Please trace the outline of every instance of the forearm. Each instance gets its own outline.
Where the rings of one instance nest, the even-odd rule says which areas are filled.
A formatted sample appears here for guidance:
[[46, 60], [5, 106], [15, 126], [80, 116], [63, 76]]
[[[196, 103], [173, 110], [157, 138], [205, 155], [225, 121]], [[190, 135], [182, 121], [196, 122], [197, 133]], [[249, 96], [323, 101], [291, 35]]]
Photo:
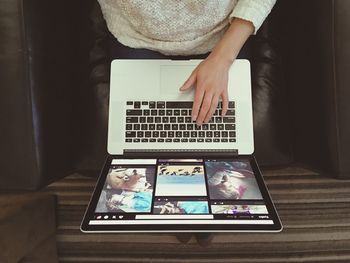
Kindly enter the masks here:
[[213, 49], [210, 55], [210, 57], [223, 62], [230, 66], [234, 61], [244, 44], [252, 33], [254, 32], [254, 27], [252, 23], [248, 21], [237, 18], [235, 18], [227, 30], [222, 38]]

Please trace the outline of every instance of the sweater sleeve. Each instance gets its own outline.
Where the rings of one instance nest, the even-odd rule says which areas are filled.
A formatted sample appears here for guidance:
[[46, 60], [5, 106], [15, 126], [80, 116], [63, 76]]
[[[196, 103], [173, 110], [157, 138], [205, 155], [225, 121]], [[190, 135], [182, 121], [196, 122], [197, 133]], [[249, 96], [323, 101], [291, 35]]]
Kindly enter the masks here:
[[254, 33], [255, 34], [261, 26], [264, 21], [270, 12], [271, 12], [272, 8], [276, 2], [276, 0], [238, 0], [238, 1], [232, 12], [229, 17], [230, 24], [232, 21], [234, 17], [238, 18], [252, 22], [255, 28]]

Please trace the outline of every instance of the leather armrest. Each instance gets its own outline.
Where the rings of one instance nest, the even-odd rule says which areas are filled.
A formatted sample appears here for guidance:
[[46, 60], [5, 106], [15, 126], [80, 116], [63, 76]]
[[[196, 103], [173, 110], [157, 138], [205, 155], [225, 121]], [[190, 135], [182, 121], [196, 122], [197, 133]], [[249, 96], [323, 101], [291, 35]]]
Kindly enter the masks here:
[[73, 1], [63, 0], [57, 1], [35, 0], [1, 0], [0, 9], [0, 77], [1, 83], [0, 106], [0, 157], [0, 163], [1, 171], [4, 176], [0, 183], [0, 189], [36, 189], [47, 184], [52, 181], [68, 174], [74, 167], [75, 154], [74, 137], [74, 104], [78, 78], [80, 71], [79, 50], [80, 25], [79, 14], [86, 8], [81, 1]]
[[286, 68], [286, 75], [290, 99], [289, 105], [293, 127], [293, 140], [295, 159], [322, 170], [339, 178], [350, 178], [350, 136], [350, 106], [348, 102], [350, 98], [350, 90], [348, 86], [350, 82], [350, 76], [348, 72], [350, 61], [349, 47], [350, 43], [350, 22], [349, 18], [350, 12], [350, 2], [345, 0], [311, 0], [307, 1], [299, 0], [294, 1], [280, 0], [279, 4], [281, 25], [284, 33], [284, 56]]

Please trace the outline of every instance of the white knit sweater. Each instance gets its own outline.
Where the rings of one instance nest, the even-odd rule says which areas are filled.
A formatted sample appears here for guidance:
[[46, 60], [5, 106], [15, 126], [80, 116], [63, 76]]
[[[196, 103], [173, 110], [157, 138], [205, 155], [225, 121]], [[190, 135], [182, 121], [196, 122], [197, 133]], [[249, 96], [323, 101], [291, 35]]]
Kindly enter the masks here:
[[234, 17], [244, 19], [252, 22], [255, 28], [255, 34], [271, 10], [277, 0], [98, 0], [100, 5], [109, 30], [121, 43], [127, 46], [135, 48], [144, 48], [157, 51], [167, 55], [180, 55], [203, 54], [209, 52], [222, 37]]

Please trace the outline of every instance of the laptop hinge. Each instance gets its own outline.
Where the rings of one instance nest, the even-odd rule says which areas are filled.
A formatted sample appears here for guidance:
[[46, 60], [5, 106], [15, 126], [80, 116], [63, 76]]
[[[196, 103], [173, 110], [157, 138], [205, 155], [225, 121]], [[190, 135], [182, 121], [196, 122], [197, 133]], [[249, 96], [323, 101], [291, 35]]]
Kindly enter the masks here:
[[191, 158], [200, 156], [207, 157], [227, 157], [231, 155], [238, 156], [238, 149], [208, 149], [204, 151], [200, 149], [180, 149], [182, 150], [176, 149], [124, 149], [124, 156], [137, 157], [145, 157], [145, 155], [156, 158], [171, 157]]

